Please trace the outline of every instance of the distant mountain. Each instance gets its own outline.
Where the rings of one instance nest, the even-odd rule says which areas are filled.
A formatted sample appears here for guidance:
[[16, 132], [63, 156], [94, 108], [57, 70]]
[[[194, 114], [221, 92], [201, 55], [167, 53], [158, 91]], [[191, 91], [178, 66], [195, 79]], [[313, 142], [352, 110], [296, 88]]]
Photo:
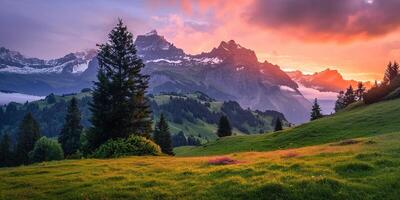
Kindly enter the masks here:
[[[215, 140], [218, 120], [223, 115], [227, 116], [236, 134], [257, 134], [272, 131], [277, 117], [284, 121], [284, 125], [288, 125], [285, 116], [281, 113], [274, 111], [266, 111], [264, 112], [244, 109], [235, 101], [223, 102], [215, 100], [200, 92], [188, 94], [171, 94], [149, 95], [150, 104], [153, 112], [153, 118], [157, 119], [161, 113], [164, 113], [168, 121], [172, 134], [177, 134], [182, 131], [186, 136], [193, 136], [201, 140]], [[18, 126], [25, 114], [31, 112], [40, 124], [42, 134], [50, 137], [54, 137], [58, 136], [64, 122], [64, 118], [67, 110], [68, 101], [73, 97], [77, 98], [79, 107], [82, 113], [82, 123], [85, 128], [90, 127], [89, 117], [90, 117], [89, 103], [91, 100], [91, 96], [89, 92], [59, 96], [55, 95], [48, 95], [45, 99], [31, 102], [27, 104], [11, 103], [6, 106], [0, 106], [4, 111], [4, 115], [0, 115], [0, 132], [7, 132], [15, 136]]]
[[[146, 65], [144, 72], [151, 75], [149, 92], [155, 94], [165, 92], [188, 93], [198, 91], [202, 92], [215, 99], [224, 101], [233, 100], [238, 102], [242, 107], [263, 110], [276, 110], [284, 113], [290, 122], [298, 123], [307, 121], [309, 116], [310, 102], [302, 96], [298, 89], [298, 85], [284, 72], [278, 66], [267, 62], [260, 63], [252, 50], [244, 48], [232, 40], [225, 42], [221, 42], [219, 46], [210, 51], [195, 55], [185, 54], [183, 50], [176, 47], [155, 31], [143, 35], [139, 35], [135, 42], [139, 56]], [[17, 91], [22, 93], [38, 95], [46, 95], [50, 93], [69, 93], [78, 91], [83, 88], [92, 86], [92, 82], [96, 77], [98, 63], [93, 50], [85, 53], [69, 54], [62, 58], [49, 61], [25, 57], [16, 52], [10, 51], [3, 48], [0, 61], [0, 89]]]
[[[302, 85], [306, 87], [315, 89], [324, 92], [336, 92], [343, 91], [351, 85], [356, 88], [358, 84], [358, 81], [352, 80], [345, 80], [338, 70], [333, 70], [329, 69], [309, 75], [304, 74], [300, 71], [296, 71], [288, 72], [287, 73], [293, 80]], [[371, 87], [371, 82], [363, 82], [367, 88]]]

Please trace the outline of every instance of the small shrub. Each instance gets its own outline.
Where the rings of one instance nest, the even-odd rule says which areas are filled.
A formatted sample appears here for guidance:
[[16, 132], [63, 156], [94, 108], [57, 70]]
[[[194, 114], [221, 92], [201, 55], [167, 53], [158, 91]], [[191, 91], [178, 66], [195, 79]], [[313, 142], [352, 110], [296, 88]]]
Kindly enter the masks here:
[[232, 159], [228, 157], [222, 157], [218, 158], [212, 159], [208, 161], [208, 164], [213, 165], [224, 165], [235, 164], [240, 163], [236, 160]]
[[338, 165], [335, 169], [336, 172], [343, 175], [353, 175], [360, 174], [360, 173], [372, 171], [375, 168], [369, 164], [360, 162], [355, 162], [353, 163], [348, 163], [340, 165]]
[[110, 140], [105, 143], [98, 148], [93, 155], [94, 157], [99, 158], [113, 158], [125, 156], [131, 156], [154, 155], [160, 155], [161, 153], [160, 147], [150, 140], [140, 136], [136, 136], [132, 135], [126, 139], [118, 139]]
[[46, 137], [41, 137], [35, 144], [34, 148], [29, 154], [29, 155], [31, 162], [39, 162], [55, 160], [61, 160], [64, 158], [64, 154], [61, 145], [56, 140], [50, 139]]

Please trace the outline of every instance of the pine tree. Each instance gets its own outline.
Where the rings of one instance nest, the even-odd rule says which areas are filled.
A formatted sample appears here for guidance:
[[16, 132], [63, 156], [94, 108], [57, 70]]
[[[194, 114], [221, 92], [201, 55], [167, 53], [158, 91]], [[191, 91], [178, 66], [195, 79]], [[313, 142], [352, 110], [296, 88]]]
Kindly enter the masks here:
[[91, 121], [93, 126], [91, 130], [90, 139], [92, 148], [95, 148], [109, 139], [116, 138], [126, 138], [132, 134], [148, 137], [152, 130], [151, 125], [152, 124], [151, 113], [148, 101], [145, 96], [148, 85], [149, 76], [141, 74], [141, 71], [145, 66], [142, 61], [137, 57], [132, 35], [120, 19], [119, 22], [109, 35], [109, 39], [107, 43], [99, 45], [98, 59], [99, 63], [98, 81], [95, 82], [95, 86], [93, 90], [93, 102], [91, 105], [92, 116]]
[[29, 162], [29, 158], [28, 156], [29, 152], [33, 150], [35, 143], [40, 137], [39, 125], [33, 117], [31, 113], [27, 113], [29, 114], [26, 114], [19, 127], [17, 140], [16, 155], [16, 163], [19, 164], [28, 164]]
[[5, 125], [3, 124], [5, 121], [5, 114], [3, 108], [4, 107], [0, 105], [0, 130], [2, 130], [2, 127]]
[[356, 97], [357, 95], [357, 100], [360, 101], [363, 99], [363, 96], [366, 89], [363, 84], [362, 82], [358, 82], [358, 86], [356, 91], [355, 92]]
[[181, 131], [177, 134], [172, 136], [172, 143], [173, 147], [185, 146], [188, 145], [188, 142], [183, 132]]
[[337, 112], [342, 109], [346, 107], [345, 103], [344, 102], [344, 92], [342, 91], [340, 91], [337, 97], [337, 99], [335, 103], [335, 112]]
[[350, 85], [348, 89], [347, 89], [345, 94], [344, 95], [344, 103], [345, 107], [346, 107], [351, 104], [355, 102], [356, 100], [355, 96], [354, 91], [351, 85]]
[[155, 143], [159, 145], [163, 153], [171, 155], [175, 154], [173, 152], [173, 151], [171, 139], [171, 135], [169, 131], [168, 123], [167, 123], [163, 114], [162, 115], [161, 113], [160, 120], [156, 125], [154, 131], [154, 139]]
[[317, 98], [315, 98], [314, 103], [312, 107], [311, 115], [310, 120], [312, 121], [323, 117], [323, 115], [321, 113], [321, 109], [318, 103]]
[[217, 133], [218, 137], [220, 137], [231, 136], [232, 134], [232, 129], [229, 121], [227, 117], [225, 116], [221, 116], [220, 120], [219, 121]]
[[83, 128], [80, 122], [81, 122], [81, 113], [78, 107], [77, 101], [75, 97], [73, 97], [70, 102], [68, 108], [67, 113], [65, 118], [65, 122], [63, 127], [58, 138], [58, 140], [62, 147], [65, 155], [66, 156], [72, 155], [78, 151], [80, 147], [80, 139]]
[[12, 159], [13, 157], [11, 149], [11, 142], [10, 138], [8, 134], [3, 134], [1, 139], [0, 142], [0, 167], [12, 166]]
[[383, 83], [385, 84], [389, 84], [390, 82], [391, 81], [398, 76], [399, 72], [399, 66], [397, 62], [394, 62], [393, 65], [390, 61], [389, 64], [387, 66], [384, 77]]
[[283, 130], [282, 123], [281, 119], [278, 117], [275, 122], [274, 131], [274, 132]]

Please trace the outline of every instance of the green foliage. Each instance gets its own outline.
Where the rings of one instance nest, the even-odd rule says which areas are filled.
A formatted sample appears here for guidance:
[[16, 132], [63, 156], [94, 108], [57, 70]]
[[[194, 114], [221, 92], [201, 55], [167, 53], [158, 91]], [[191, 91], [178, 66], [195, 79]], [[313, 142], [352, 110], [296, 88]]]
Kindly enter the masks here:
[[310, 120], [312, 121], [323, 117], [322, 112], [321, 114], [321, 109], [318, 103], [317, 98], [315, 98], [314, 103], [312, 107], [311, 115]]
[[45, 99], [48, 104], [52, 104], [56, 103], [56, 99], [54, 94], [52, 92], [50, 95], [46, 96], [46, 98]]
[[141, 73], [141, 71], [145, 66], [141, 60], [137, 57], [132, 35], [125, 26], [120, 19], [119, 22], [109, 35], [109, 39], [107, 43], [99, 45], [99, 52], [97, 57], [99, 62], [99, 69], [93, 92], [93, 101], [91, 105], [92, 117], [91, 121], [93, 126], [91, 130], [93, 133], [91, 144], [93, 150], [110, 139], [122, 138], [126, 138], [132, 133], [143, 136], [148, 137], [151, 132], [151, 126], [152, 122], [150, 109], [145, 94], [148, 87], [148, 76]]
[[74, 96], [71, 100], [69, 105], [67, 114], [65, 118], [65, 122], [63, 127], [59, 135], [58, 140], [61, 144], [64, 151], [65, 156], [69, 156], [76, 153], [79, 150], [80, 146], [80, 141], [81, 135], [83, 128], [81, 124], [81, 114], [78, 107], [76, 98]]
[[356, 96], [358, 101], [364, 100], [363, 99], [363, 98], [366, 88], [364, 86], [363, 82], [358, 82], [358, 85], [356, 90], [355, 93]]
[[50, 139], [46, 137], [41, 137], [35, 144], [34, 148], [33, 149], [29, 154], [29, 159], [30, 157], [31, 162], [35, 163], [36, 162], [40, 162], [56, 160], [62, 160], [64, 157], [64, 153], [61, 146], [57, 141], [57, 140]]
[[24, 118], [21, 123], [19, 128], [17, 140], [16, 155], [16, 164], [26, 164], [30, 163], [30, 160], [28, 155], [30, 151], [32, 151], [36, 142], [40, 137], [39, 125], [33, 117], [31, 113], [28, 113]]
[[374, 168], [374, 167], [367, 163], [357, 162], [353, 162], [349, 163], [341, 164], [335, 167], [335, 171], [340, 174], [343, 175], [352, 176], [372, 171]]
[[172, 148], [171, 135], [169, 131], [168, 123], [167, 123], [163, 113], [161, 114], [159, 122], [155, 125], [154, 134], [153, 138], [154, 138], [155, 143], [159, 145], [163, 153], [167, 154], [172, 155], [174, 154]]
[[218, 137], [222, 137], [231, 136], [232, 134], [232, 129], [229, 121], [227, 117], [225, 116], [221, 116], [220, 120], [219, 120], [217, 133]]
[[277, 118], [275, 124], [274, 131], [277, 132], [275, 131], [279, 131], [283, 130], [282, 123], [281, 119], [279, 118]]
[[181, 130], [179, 133], [172, 136], [172, 146], [175, 147], [184, 146], [188, 145], [188, 142], [183, 132]]
[[395, 61], [394, 63], [390, 62], [389, 63], [387, 66], [384, 77], [383, 82], [385, 85], [389, 83], [398, 76], [399, 72], [399, 66], [397, 62]]
[[0, 167], [12, 166], [13, 162], [13, 154], [11, 146], [11, 140], [8, 134], [4, 134], [1, 136], [0, 143]]
[[344, 94], [344, 101], [343, 99], [345, 107], [355, 102], [356, 100], [356, 96], [353, 89], [351, 85], [350, 84], [349, 88], [347, 88], [346, 92]]
[[132, 135], [125, 139], [122, 138], [112, 139], [103, 144], [94, 152], [93, 156], [97, 158], [113, 158], [125, 156], [133, 156], [154, 155], [158, 155], [162, 152], [159, 146], [150, 140], [140, 136]]

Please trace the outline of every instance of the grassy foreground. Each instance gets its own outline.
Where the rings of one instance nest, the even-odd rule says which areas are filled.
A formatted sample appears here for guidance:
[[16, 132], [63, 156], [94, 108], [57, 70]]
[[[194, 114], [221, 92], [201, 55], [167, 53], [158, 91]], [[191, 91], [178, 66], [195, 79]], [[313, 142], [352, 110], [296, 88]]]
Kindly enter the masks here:
[[400, 130], [400, 99], [388, 101], [373, 104], [368, 106], [358, 105], [337, 114], [289, 129], [280, 132], [246, 136], [235, 136], [223, 138], [199, 147], [180, 147], [175, 149], [176, 154], [180, 156], [196, 156], [219, 155], [236, 152], [259, 151], [264, 151], [302, 147], [312, 145], [324, 144], [330, 142], [359, 137], [371, 136], [376, 135], [394, 132]]
[[384, 135], [303, 148], [264, 152], [254, 152], [231, 154], [225, 156], [235, 160], [237, 164], [225, 165], [211, 165], [207, 162], [216, 157], [131, 157], [119, 159], [99, 160], [92, 159], [51, 162], [21, 167], [0, 169], [0, 199], [400, 199], [400, 193], [400, 133], [393, 133]]

